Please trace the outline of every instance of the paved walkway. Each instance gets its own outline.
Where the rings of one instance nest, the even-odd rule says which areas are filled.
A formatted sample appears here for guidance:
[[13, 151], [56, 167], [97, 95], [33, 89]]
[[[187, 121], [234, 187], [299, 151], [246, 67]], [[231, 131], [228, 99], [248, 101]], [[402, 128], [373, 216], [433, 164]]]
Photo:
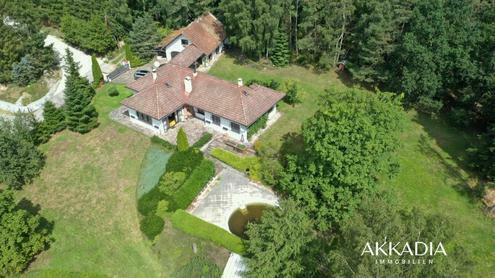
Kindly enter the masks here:
[[219, 174], [213, 182], [208, 185], [207, 189], [202, 192], [189, 209], [192, 214], [206, 221], [216, 225], [230, 232], [228, 225], [228, 221], [232, 213], [239, 208], [254, 203], [263, 203], [271, 205], [278, 205], [278, 198], [270, 189], [250, 181], [244, 174], [228, 166], [226, 166]]

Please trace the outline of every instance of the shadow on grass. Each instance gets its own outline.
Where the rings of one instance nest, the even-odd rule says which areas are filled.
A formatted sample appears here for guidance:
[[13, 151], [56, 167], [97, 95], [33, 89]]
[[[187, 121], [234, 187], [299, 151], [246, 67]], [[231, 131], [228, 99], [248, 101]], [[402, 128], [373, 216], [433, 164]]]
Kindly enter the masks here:
[[432, 157], [439, 161], [443, 167], [447, 172], [448, 176], [455, 178], [456, 182], [453, 188], [464, 197], [467, 197], [472, 204], [478, 204], [482, 196], [483, 188], [480, 183], [470, 186], [470, 182], [468, 176], [462, 174], [463, 168], [458, 164], [456, 160], [451, 161], [443, 155], [436, 149], [432, 147], [431, 142], [425, 135], [421, 135], [418, 146], [420, 151], [428, 157]]

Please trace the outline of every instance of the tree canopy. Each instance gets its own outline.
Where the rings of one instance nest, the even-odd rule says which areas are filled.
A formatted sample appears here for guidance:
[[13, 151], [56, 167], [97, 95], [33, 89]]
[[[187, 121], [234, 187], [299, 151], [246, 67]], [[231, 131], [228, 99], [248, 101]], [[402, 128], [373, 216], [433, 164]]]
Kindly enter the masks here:
[[20, 207], [14, 198], [13, 192], [6, 190], [0, 190], [0, 241], [1, 245], [0, 252], [0, 275], [5, 276], [17, 275], [25, 269], [35, 256], [46, 248], [51, 241], [50, 232], [47, 226], [47, 221], [37, 214]]
[[303, 204], [315, 217], [318, 228], [324, 230], [343, 219], [358, 205], [361, 197], [375, 188], [376, 178], [382, 175], [393, 175], [399, 167], [394, 155], [399, 147], [399, 135], [403, 127], [405, 116], [400, 105], [400, 98], [388, 93], [379, 92], [375, 94], [357, 89], [345, 89], [341, 91], [328, 91], [322, 102], [320, 110], [303, 124], [302, 135], [304, 141], [305, 151], [297, 156], [289, 156], [286, 167], [279, 184], [279, 188]]
[[4, 183], [12, 188], [19, 189], [24, 185], [32, 181], [34, 177], [38, 176], [44, 165], [45, 159], [44, 155], [36, 147], [40, 142], [38, 130], [38, 125], [33, 115], [27, 114], [17, 114], [13, 121], [5, 120], [0, 119], [0, 182]]
[[315, 234], [312, 230], [312, 223], [310, 219], [295, 201], [291, 200], [281, 202], [280, 207], [265, 209], [261, 221], [257, 222], [248, 223], [246, 234], [248, 238], [246, 251], [248, 256], [246, 277], [293, 277], [303, 273], [304, 269], [303, 258], [309, 242], [315, 238]]

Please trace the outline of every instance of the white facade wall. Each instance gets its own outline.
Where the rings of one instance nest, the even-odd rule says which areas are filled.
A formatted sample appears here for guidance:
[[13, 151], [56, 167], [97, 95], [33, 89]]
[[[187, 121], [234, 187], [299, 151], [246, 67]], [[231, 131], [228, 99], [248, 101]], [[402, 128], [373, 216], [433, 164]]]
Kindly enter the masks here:
[[166, 55], [167, 61], [170, 61], [172, 58], [171, 52], [181, 52], [183, 51], [185, 47], [182, 44], [181, 40], [184, 39], [188, 39], [182, 35], [180, 35], [175, 39], [167, 46], [166, 47]]
[[131, 121], [138, 124], [153, 130], [158, 133], [162, 133], [166, 131], [166, 126], [163, 122], [163, 121], [152, 118], [151, 117], [152, 121], [151, 125], [138, 119], [138, 117], [136, 111], [132, 109], [128, 108], [128, 110]]
[[274, 118], [273, 117], [277, 112], [277, 108], [275, 104], [272, 109], [269, 113], [268, 115], [268, 119]]
[[[217, 125], [213, 123], [212, 117], [212, 113], [205, 111], [204, 122], [205, 120], [205, 125], [221, 133], [226, 134], [230, 137], [236, 140], [243, 142], [247, 141], [247, 127], [244, 126], [239, 124], [240, 128], [240, 133], [238, 133], [231, 131], [230, 121], [227, 119], [220, 117], [220, 126]], [[195, 116], [199, 114], [195, 113]], [[196, 111], [196, 107], [195, 110]]]

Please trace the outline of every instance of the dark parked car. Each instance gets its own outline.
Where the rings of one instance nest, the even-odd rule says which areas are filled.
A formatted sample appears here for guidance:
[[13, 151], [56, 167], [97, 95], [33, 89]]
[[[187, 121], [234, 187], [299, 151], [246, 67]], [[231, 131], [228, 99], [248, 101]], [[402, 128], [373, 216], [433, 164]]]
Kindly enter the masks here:
[[134, 79], [136, 80], [148, 74], [151, 71], [145, 70], [137, 70], [134, 74]]

